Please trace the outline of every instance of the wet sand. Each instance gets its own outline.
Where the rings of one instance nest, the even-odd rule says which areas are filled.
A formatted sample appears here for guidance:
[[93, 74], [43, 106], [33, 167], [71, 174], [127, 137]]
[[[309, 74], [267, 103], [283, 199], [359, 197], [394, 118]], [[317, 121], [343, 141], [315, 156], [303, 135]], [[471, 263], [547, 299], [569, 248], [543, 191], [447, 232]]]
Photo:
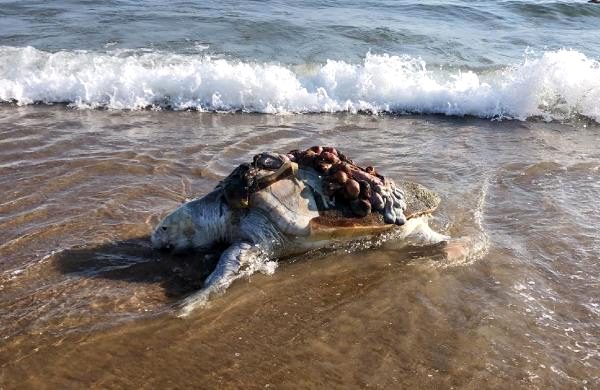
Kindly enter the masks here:
[[[0, 388], [110, 387], [227, 388], [398, 388], [402, 387], [523, 388], [595, 388], [600, 386], [600, 280], [599, 259], [600, 127], [592, 123], [497, 122], [468, 118], [337, 115], [295, 115], [209, 114], [194, 112], [77, 111], [61, 107], [0, 107], [0, 280]], [[199, 281], [216, 256], [161, 256], [149, 249], [148, 234], [159, 217], [186, 199], [205, 194], [235, 166], [263, 149], [284, 151], [318, 144], [336, 145], [361, 164], [374, 166], [396, 179], [410, 179], [436, 190], [444, 200], [431, 225], [444, 234], [473, 237], [470, 256], [453, 262], [440, 255], [439, 248], [373, 242], [285, 259], [272, 276], [258, 275], [236, 282], [225, 294], [183, 321], [173, 315], [173, 305], [200, 285]]]

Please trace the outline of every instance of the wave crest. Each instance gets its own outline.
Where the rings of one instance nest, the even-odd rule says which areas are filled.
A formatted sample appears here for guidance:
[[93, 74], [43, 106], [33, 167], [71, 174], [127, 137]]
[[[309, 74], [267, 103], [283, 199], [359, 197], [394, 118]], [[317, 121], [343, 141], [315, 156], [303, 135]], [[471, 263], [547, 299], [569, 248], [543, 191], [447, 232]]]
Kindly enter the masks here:
[[183, 55], [161, 52], [121, 52], [99, 53], [80, 51], [65, 51], [51, 53], [31, 48], [0, 47], [0, 101], [23, 105], [37, 103], [65, 103], [78, 108], [139, 109], [159, 109], [277, 113], [365, 112], [376, 113], [422, 113], [524, 120], [531, 117], [541, 117], [547, 120], [563, 120], [575, 115], [583, 115], [600, 123], [600, 63], [577, 51], [565, 50], [546, 52], [539, 56], [527, 56], [521, 63], [501, 69], [480, 71], [444, 69], [431, 70], [423, 60], [409, 56], [377, 55], [368, 53], [360, 64], [329, 60], [325, 64], [290, 67], [281, 65], [239, 61], [198, 55]]

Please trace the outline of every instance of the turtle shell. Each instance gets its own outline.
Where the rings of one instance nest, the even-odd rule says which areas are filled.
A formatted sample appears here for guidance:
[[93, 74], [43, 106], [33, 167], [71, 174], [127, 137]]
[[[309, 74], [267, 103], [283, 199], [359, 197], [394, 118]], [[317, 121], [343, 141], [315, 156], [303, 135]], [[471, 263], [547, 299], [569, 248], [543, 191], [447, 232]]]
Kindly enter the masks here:
[[[295, 177], [286, 177], [255, 193], [250, 196], [250, 207], [260, 209], [284, 234], [322, 239], [350, 238], [376, 234], [392, 229], [396, 225], [385, 223], [382, 215], [374, 211], [365, 217], [359, 218], [354, 216], [339, 209], [334, 208], [322, 191], [322, 184], [320, 176], [313, 170], [300, 169]], [[407, 207], [404, 213], [407, 219], [431, 213], [438, 207], [440, 200], [436, 194], [420, 184], [404, 181], [396, 184], [404, 191]]]
[[[310, 235], [316, 238], [327, 238], [331, 239], [340, 238], [349, 238], [377, 234], [382, 233], [395, 227], [395, 224], [386, 224], [381, 214], [377, 212], [371, 213], [365, 217], [359, 218], [353, 217], [349, 217], [338, 210], [322, 210], [319, 216], [311, 220], [311, 224]], [[432, 213], [436, 210], [440, 202], [440, 198], [437, 194], [420, 184], [408, 181], [403, 181], [397, 184], [402, 190], [404, 194], [407, 206], [404, 213], [407, 220]]]

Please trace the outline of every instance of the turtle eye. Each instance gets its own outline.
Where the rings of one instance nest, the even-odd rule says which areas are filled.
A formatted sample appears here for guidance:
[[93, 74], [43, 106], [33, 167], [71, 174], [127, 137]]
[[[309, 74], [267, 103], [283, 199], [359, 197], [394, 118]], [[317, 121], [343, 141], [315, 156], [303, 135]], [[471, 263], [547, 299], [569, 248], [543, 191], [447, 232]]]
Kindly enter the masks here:
[[167, 227], [166, 226], [162, 226], [162, 230], [165, 231], [167, 230]]

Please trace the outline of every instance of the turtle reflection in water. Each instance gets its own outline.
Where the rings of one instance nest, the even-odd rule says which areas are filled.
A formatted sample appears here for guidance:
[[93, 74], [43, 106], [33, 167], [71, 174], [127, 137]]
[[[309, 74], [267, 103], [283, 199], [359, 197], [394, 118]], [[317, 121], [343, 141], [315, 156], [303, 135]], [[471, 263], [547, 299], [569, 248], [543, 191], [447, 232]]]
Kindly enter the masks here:
[[[238, 276], [249, 274], [248, 269], [259, 259], [271, 259], [331, 245], [332, 241], [344, 241], [360, 239], [400, 228], [406, 236], [416, 229], [427, 229], [426, 217], [437, 208], [440, 200], [437, 195], [421, 185], [410, 182], [395, 182], [382, 176], [371, 167], [361, 168], [334, 148], [316, 146], [304, 151], [293, 151], [287, 154], [263, 153], [256, 155], [252, 163], [240, 165], [210, 193], [201, 198], [185, 203], [162, 220], [153, 232], [151, 239], [154, 248], [177, 251], [188, 250], [206, 250], [218, 242], [231, 244], [221, 255], [215, 270], [207, 277], [201, 290], [185, 299], [181, 315], [185, 315], [208, 300], [211, 294], [225, 290]], [[449, 238], [429, 230], [428, 243], [443, 242]]]

